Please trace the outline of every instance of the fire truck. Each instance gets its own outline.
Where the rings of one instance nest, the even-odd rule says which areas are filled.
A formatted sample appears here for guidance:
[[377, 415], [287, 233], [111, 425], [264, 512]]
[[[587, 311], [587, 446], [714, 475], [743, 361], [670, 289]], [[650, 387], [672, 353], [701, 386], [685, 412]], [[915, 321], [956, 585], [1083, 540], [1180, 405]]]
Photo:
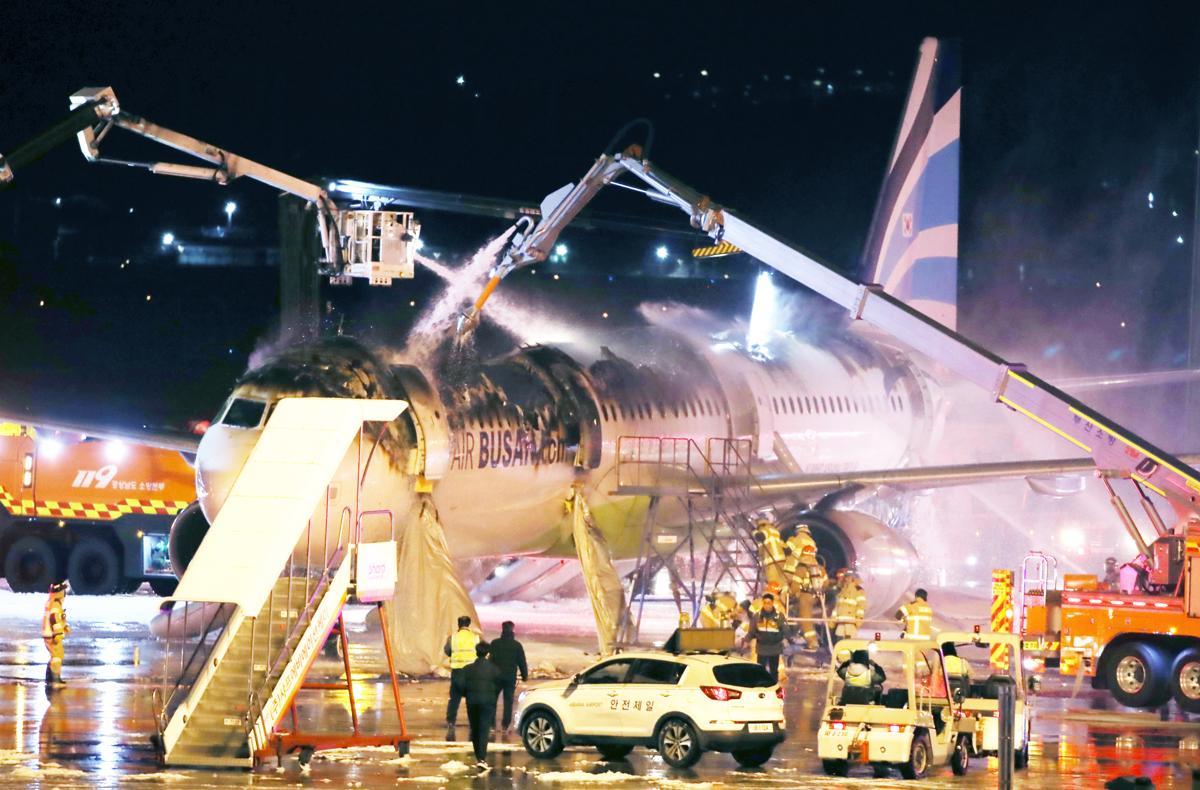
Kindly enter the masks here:
[[161, 596], [172, 593], [177, 582], [168, 557], [168, 538], [175, 515], [195, 499], [194, 472], [181, 452], [139, 445], [115, 439], [101, 439], [0, 422], [0, 568], [14, 592], [45, 592], [52, 582], [67, 579], [74, 593], [96, 595], [133, 592], [145, 581]]
[[1200, 522], [1192, 519], [1174, 532], [1162, 532], [1148, 545], [1135, 533], [1140, 555], [1147, 559], [1136, 569], [1137, 579], [1133, 592], [1110, 588], [1094, 575], [1066, 574], [1059, 583], [1051, 569], [1054, 561], [1035, 554], [1026, 559], [1016, 591], [1017, 631], [1022, 634], [1025, 657], [1036, 668], [1057, 669], [1061, 675], [1089, 680], [1094, 688], [1107, 690], [1117, 702], [1128, 707], [1157, 708], [1173, 698], [1182, 711], [1200, 713]]

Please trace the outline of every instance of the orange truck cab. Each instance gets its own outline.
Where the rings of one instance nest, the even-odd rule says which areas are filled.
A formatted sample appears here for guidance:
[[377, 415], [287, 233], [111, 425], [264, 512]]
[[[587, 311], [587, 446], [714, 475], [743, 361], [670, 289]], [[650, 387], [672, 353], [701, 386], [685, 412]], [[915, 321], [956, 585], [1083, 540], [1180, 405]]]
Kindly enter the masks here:
[[168, 540], [173, 517], [195, 498], [194, 473], [189, 460], [177, 451], [147, 447], [116, 440], [105, 440], [38, 430], [30, 426], [0, 422], [0, 567], [14, 592], [45, 592], [51, 582], [67, 579], [75, 594], [108, 594], [133, 591], [147, 580], [160, 595], [173, 591], [176, 580], [168, 558]]

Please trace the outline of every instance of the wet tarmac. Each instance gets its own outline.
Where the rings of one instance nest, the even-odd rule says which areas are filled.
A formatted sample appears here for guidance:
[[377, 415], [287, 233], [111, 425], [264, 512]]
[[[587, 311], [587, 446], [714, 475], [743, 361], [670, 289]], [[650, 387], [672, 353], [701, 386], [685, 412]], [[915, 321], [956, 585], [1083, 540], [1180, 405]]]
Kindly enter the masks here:
[[[516, 740], [493, 744], [487, 772], [475, 770], [467, 742], [446, 743], [443, 719], [447, 681], [406, 682], [401, 686], [406, 720], [414, 739], [410, 755], [402, 758], [388, 748], [319, 753], [305, 772], [291, 756], [279, 768], [273, 759], [253, 772], [159, 768], [149, 740], [154, 728], [150, 691], [164, 670], [162, 648], [145, 634], [145, 626], [117, 615], [76, 624], [67, 644], [66, 687], [48, 694], [43, 682], [45, 651], [39, 639], [28, 639], [30, 624], [4, 615], [0, 621], [0, 787], [114, 787], [158, 783], [181, 787], [284, 786], [347, 787], [405, 784], [454, 788], [568, 788], [617, 783], [622, 788], [842, 787], [859, 786], [898, 787], [911, 785], [898, 778], [874, 780], [867, 769], [858, 769], [848, 780], [823, 777], [815, 749], [815, 731], [821, 712], [824, 677], [818, 668], [794, 668], [787, 680], [789, 737], [763, 769], [741, 770], [729, 756], [708, 753], [692, 771], [671, 770], [652, 752], [639, 748], [626, 761], [606, 762], [591, 748], [569, 749], [553, 761], [533, 761]], [[1189, 721], [1172, 707], [1156, 715], [1127, 711], [1085, 688], [1072, 698], [1073, 688], [1050, 676], [1038, 701], [1029, 769], [1017, 773], [1017, 787], [1099, 787], [1115, 776], [1145, 775], [1158, 787], [1192, 788], [1191, 762], [1200, 763], [1200, 722]], [[395, 728], [389, 687], [376, 672], [382, 661], [378, 644], [360, 634], [351, 654], [363, 676], [353, 686], [364, 732]], [[346, 692], [312, 692], [301, 698], [301, 724], [308, 730], [337, 731], [350, 728], [349, 701]], [[967, 777], [953, 777], [948, 768], [936, 771], [920, 785], [934, 787], [996, 787], [996, 762], [974, 759]], [[315, 671], [336, 678], [340, 663], [321, 660]], [[465, 709], [461, 714], [458, 737], [466, 740]]]

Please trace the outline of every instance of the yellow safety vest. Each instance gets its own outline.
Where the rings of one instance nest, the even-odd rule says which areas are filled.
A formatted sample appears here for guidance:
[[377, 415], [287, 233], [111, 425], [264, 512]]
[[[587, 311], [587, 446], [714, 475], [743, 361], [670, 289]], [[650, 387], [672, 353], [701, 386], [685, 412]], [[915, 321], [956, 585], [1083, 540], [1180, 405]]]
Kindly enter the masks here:
[[852, 663], [847, 667], [844, 679], [845, 685], [850, 686], [868, 688], [872, 686], [872, 677], [873, 673], [871, 667], [858, 663]]
[[451, 647], [450, 666], [452, 670], [464, 668], [476, 660], [476, 646], [480, 640], [479, 636], [465, 628], [457, 631], [451, 638]]
[[692, 620], [691, 616], [685, 611], [681, 610], [679, 614], [678, 627], [681, 628], [690, 628]]
[[946, 673], [952, 676], [964, 676], [970, 679], [971, 671], [969, 663], [964, 659], [956, 655], [944, 656], [944, 662]]
[[703, 628], [718, 628], [725, 627], [726, 625], [719, 609], [710, 604], [706, 603], [700, 610], [699, 615], [699, 625]]
[[42, 637], [48, 639], [63, 635], [66, 629], [65, 613], [61, 598], [49, 597], [45, 606], [42, 627]]
[[928, 603], [918, 598], [905, 605], [899, 610], [904, 621], [904, 632], [907, 637], [918, 637], [922, 638], [931, 636], [933, 613]]

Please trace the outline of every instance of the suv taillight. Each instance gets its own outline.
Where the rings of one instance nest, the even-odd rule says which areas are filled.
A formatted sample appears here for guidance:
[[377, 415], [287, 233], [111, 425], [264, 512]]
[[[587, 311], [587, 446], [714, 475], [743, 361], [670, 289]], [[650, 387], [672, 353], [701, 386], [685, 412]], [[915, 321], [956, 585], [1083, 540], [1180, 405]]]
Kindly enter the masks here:
[[775, 694], [779, 700], [785, 700], [785, 688], [781, 685], [776, 688]]
[[718, 686], [701, 686], [700, 689], [709, 698], [716, 701], [727, 701], [739, 699], [742, 695], [741, 691]]

